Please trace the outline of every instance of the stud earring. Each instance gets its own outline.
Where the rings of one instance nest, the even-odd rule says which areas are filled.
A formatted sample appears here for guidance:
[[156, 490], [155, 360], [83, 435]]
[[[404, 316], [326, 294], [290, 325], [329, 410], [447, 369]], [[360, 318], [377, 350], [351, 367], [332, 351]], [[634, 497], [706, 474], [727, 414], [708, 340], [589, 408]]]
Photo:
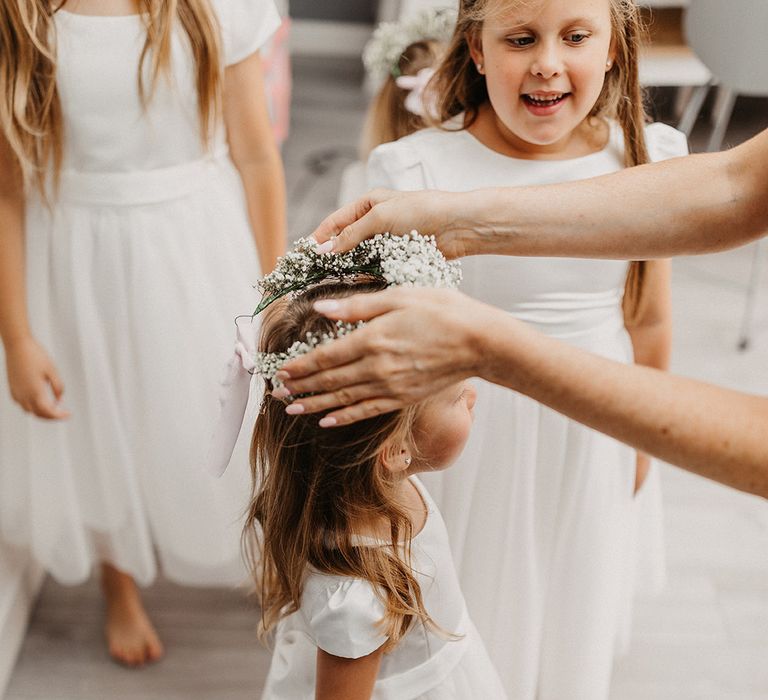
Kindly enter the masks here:
[[610, 60], [609, 59], [606, 63], [606, 68], [609, 69], [612, 67], [612, 61]]
[[483, 64], [481, 63], [477, 63], [476, 65], [478, 73], [482, 73]]
[[409, 456], [404, 459], [406, 466], [410, 466], [412, 462], [412, 458]]

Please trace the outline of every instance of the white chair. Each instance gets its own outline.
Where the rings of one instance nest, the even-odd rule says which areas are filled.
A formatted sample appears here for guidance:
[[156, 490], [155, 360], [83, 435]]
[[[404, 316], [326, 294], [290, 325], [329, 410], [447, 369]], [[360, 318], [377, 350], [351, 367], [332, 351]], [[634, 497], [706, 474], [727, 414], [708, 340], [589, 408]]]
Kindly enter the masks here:
[[[710, 70], [719, 87], [719, 95], [715, 105], [714, 124], [707, 150], [716, 151], [722, 147], [737, 95], [768, 97], [768, 43], [765, 36], [768, 25], [768, 0], [691, 0], [684, 21], [684, 29], [688, 43], [697, 55]], [[759, 285], [763, 246], [756, 242], [753, 256], [738, 347], [742, 350], [746, 349], [751, 341], [753, 317]]]

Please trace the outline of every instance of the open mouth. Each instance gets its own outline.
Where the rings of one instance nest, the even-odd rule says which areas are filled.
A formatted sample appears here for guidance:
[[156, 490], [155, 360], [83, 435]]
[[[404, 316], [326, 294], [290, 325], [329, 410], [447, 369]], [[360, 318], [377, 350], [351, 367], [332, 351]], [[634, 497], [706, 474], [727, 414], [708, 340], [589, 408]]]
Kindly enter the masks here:
[[522, 97], [525, 102], [533, 106], [544, 108], [555, 106], [570, 96], [570, 93], [561, 93], [544, 96], [540, 95], [524, 94]]

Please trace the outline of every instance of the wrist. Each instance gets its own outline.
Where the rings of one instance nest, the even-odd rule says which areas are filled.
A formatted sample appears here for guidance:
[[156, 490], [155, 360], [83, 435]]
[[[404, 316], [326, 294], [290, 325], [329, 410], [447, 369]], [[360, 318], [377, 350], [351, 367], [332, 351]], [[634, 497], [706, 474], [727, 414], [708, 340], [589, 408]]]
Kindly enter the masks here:
[[20, 347], [24, 346], [34, 339], [30, 330], [27, 328], [4, 333], [1, 334], [2, 342], [6, 352], [9, 353]]
[[504, 206], [505, 197], [503, 188], [490, 188], [463, 193], [463, 199], [456, 201], [462, 209], [456, 214], [461, 226], [462, 242], [467, 255], [477, 255], [504, 254], [508, 245], [509, 231], [509, 222], [505, 219]]

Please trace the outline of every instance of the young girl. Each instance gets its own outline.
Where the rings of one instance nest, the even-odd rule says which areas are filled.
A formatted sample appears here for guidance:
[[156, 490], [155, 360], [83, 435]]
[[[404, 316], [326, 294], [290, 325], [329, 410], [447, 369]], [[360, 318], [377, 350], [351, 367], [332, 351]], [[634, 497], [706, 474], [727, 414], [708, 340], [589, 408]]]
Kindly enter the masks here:
[[[252, 462], [255, 491], [245, 532], [262, 604], [264, 633], [277, 626], [273, 657], [262, 698], [270, 700], [415, 700], [505, 699], [506, 695], [469, 618], [451, 560], [450, 550], [442, 518], [415, 473], [446, 468], [462, 450], [471, 426], [475, 394], [470, 384], [452, 385], [425, 404], [330, 432], [319, 427], [317, 416], [288, 416], [283, 402], [267, 392], [253, 433]], [[384, 282], [360, 280], [356, 282], [325, 282], [310, 288], [297, 297], [274, 305], [262, 326], [261, 351], [280, 354], [308, 334], [332, 333], [335, 325], [313, 309], [314, 301], [384, 288]]]
[[[636, 510], [660, 504], [655, 472], [643, 487], [648, 471], [648, 459], [523, 397], [486, 384], [479, 387], [478, 427], [455, 471], [427, 479], [445, 515], [460, 578], [469, 606], [511, 698], [598, 700], [607, 696], [615, 644], [629, 613], [636, 545], [633, 532]], [[369, 162], [369, 185], [405, 190], [430, 189], [461, 191], [490, 186], [543, 184], [584, 178], [686, 153], [684, 136], [659, 123], [646, 126], [637, 74], [639, 26], [637, 6], [628, 0], [462, 0], [454, 39], [433, 82], [441, 124], [375, 150]], [[625, 263], [605, 261], [488, 257], [466, 259], [463, 290], [528, 322], [544, 332], [614, 359], [666, 369], [670, 350], [669, 262]], [[641, 538], [659, 527], [658, 511], [642, 525]]]
[[107, 606], [106, 635], [111, 655], [132, 666], [159, 658], [164, 649], [144, 609], [136, 586], [153, 582], [160, 564], [167, 578], [188, 584], [227, 585], [243, 580], [237, 532], [247, 471], [235, 469], [221, 482], [212, 483], [198, 474], [217, 409], [215, 398], [234, 316], [248, 302], [251, 282], [259, 275], [254, 238], [262, 269], [269, 269], [284, 248], [283, 175], [265, 107], [258, 50], [280, 22], [271, 0], [65, 0], [20, 0], [0, 5], [0, 326], [8, 375], [0, 387], [0, 532], [4, 540], [26, 550], [61, 583], [78, 584], [98, 566]]
[[363, 58], [368, 81], [379, 87], [368, 108], [359, 147], [360, 160], [349, 165], [343, 170], [338, 199], [340, 205], [353, 200], [365, 192], [365, 165], [370, 154], [377, 146], [399, 139], [426, 126], [426, 112], [429, 106], [423, 102], [423, 90], [434, 73], [434, 67], [444, 52], [455, 22], [455, 11], [442, 8], [424, 10], [405, 22], [387, 22], [379, 25], [365, 48]]

